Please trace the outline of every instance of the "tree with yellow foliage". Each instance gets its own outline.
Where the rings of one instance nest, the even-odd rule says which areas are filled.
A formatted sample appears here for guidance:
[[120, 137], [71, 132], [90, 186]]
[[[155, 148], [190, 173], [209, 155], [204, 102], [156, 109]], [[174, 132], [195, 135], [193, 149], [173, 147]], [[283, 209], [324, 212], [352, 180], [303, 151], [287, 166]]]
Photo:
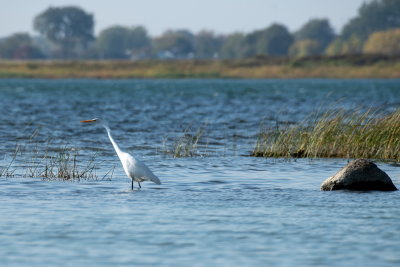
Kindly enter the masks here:
[[289, 49], [289, 55], [292, 57], [302, 57], [315, 55], [319, 54], [321, 45], [318, 41], [309, 39], [303, 39], [305, 40], [296, 41]]
[[351, 55], [358, 54], [362, 53], [363, 47], [363, 43], [361, 39], [356, 35], [352, 35], [349, 39], [345, 40], [338, 38], [331, 42], [331, 44], [326, 48], [325, 53], [325, 54], [330, 56], [339, 55]]
[[381, 54], [392, 55], [396, 55], [400, 54], [400, 28], [389, 30], [384, 31], [376, 32], [370, 35], [365, 44], [363, 49], [364, 53]]

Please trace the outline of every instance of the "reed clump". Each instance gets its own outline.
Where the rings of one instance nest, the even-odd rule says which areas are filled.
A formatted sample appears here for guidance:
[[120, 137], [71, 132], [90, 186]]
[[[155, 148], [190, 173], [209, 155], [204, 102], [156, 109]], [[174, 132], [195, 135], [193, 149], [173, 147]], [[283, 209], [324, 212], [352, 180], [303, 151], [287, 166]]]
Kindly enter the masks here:
[[79, 154], [77, 149], [65, 145], [52, 143], [51, 139], [45, 140], [38, 140], [39, 129], [35, 129], [29, 137], [25, 138], [20, 138], [16, 147], [11, 156], [5, 158], [0, 165], [0, 177], [21, 177], [40, 178], [46, 180], [57, 180], [72, 181], [105, 179], [110, 180], [113, 174], [113, 168], [106, 173], [102, 178], [97, 175], [96, 170], [98, 168], [95, 163], [97, 161], [96, 154], [84, 157]]
[[261, 128], [256, 145], [251, 156], [264, 157], [299, 157], [316, 158], [320, 157], [337, 158], [367, 158], [400, 161], [400, 108], [390, 113], [386, 113], [376, 110], [370, 110], [365, 112], [357, 111], [350, 112], [343, 110], [330, 110], [319, 116], [311, 116], [299, 125], [280, 125], [273, 129]]
[[[164, 152], [171, 155], [176, 158], [184, 157], [203, 156], [207, 155], [206, 149], [207, 151], [207, 145], [200, 141], [204, 136], [205, 131], [207, 126], [207, 124], [202, 125], [198, 129], [194, 131], [189, 127], [186, 128], [181, 136], [174, 140], [171, 147], [168, 147], [167, 142], [167, 138], [164, 142]], [[201, 148], [204, 148], [204, 152], [200, 152]]]
[[31, 164], [26, 169], [25, 176], [34, 178], [39, 177], [43, 179], [50, 180], [54, 180], [58, 179], [65, 180], [79, 180], [83, 179], [87, 180], [89, 179], [96, 180], [97, 176], [95, 171], [96, 167], [94, 163], [95, 161], [95, 156], [92, 157], [85, 165], [79, 164], [77, 159], [79, 154], [66, 147], [63, 147], [57, 151], [50, 154], [46, 153], [46, 154], [42, 156], [39, 154], [35, 153], [31, 160]]
[[13, 166], [13, 165], [15, 161], [17, 156], [20, 149], [20, 146], [16, 146], [15, 150], [11, 159], [9, 162], [7, 162], [5, 166], [0, 166], [0, 177], [13, 177], [16, 170]]

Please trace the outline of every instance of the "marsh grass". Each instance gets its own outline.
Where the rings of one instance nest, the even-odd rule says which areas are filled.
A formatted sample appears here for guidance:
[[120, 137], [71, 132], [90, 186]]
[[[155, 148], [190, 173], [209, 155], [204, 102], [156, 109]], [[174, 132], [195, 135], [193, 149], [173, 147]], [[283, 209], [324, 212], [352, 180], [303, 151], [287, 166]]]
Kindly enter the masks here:
[[0, 177], [9, 177], [20, 176], [34, 178], [40, 178], [46, 180], [60, 180], [69, 181], [92, 180], [111, 180], [114, 172], [114, 168], [110, 169], [103, 177], [99, 177], [96, 172], [98, 168], [96, 164], [101, 164], [97, 160], [97, 154], [89, 156], [80, 156], [76, 148], [71, 148], [67, 145], [63, 144], [54, 144], [51, 139], [45, 140], [35, 139], [39, 134], [39, 128], [36, 128], [28, 138], [19, 140], [13, 153], [9, 160], [3, 160], [5, 166], [0, 168]]
[[97, 180], [95, 160], [96, 156], [92, 156], [84, 165], [78, 163], [79, 154], [66, 146], [65, 146], [50, 153], [46, 152], [43, 156], [39, 153], [33, 153], [29, 166], [26, 170], [25, 176], [34, 178], [37, 177], [48, 180], [54, 180], [58, 179], [65, 180], [79, 180], [83, 179], [87, 180], [90, 179]]
[[187, 127], [181, 135], [173, 141], [171, 146], [168, 146], [168, 139], [164, 139], [164, 147], [163, 151], [166, 153], [171, 155], [176, 158], [184, 157], [203, 156], [207, 156], [207, 143], [202, 142], [207, 126], [206, 122], [196, 130], [192, 130], [191, 126]]
[[18, 154], [20, 147], [17, 145], [15, 150], [11, 159], [6, 165], [5, 167], [0, 167], [0, 177], [13, 177], [16, 170], [13, 166], [14, 163]]
[[351, 158], [368, 158], [400, 161], [400, 108], [390, 113], [385, 113], [378, 110], [369, 110], [365, 112], [357, 111], [350, 112], [343, 110], [330, 110], [320, 115], [312, 115], [298, 125], [277, 125], [274, 129], [262, 127], [255, 147], [251, 156], [266, 157], [301, 157], [316, 158], [320, 157]]

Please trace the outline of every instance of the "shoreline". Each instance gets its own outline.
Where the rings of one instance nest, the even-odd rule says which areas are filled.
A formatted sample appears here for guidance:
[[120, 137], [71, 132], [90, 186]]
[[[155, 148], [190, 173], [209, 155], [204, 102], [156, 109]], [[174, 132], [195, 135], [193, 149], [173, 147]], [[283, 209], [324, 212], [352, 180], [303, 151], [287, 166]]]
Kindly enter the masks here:
[[51, 79], [74, 78], [115, 79], [148, 78], [156, 79], [161, 78], [175, 78], [179, 79], [188, 78], [209, 78], [266, 79], [328, 78], [335, 79], [393, 79], [400, 78], [400, 57], [364, 56], [321, 57], [313, 57], [296, 59], [284, 58], [261, 58], [237, 60], [176, 60], [162, 61], [158, 60], [124, 61], [67, 60], [52, 61], [8, 61], [0, 60], [0, 78], [38, 78]]

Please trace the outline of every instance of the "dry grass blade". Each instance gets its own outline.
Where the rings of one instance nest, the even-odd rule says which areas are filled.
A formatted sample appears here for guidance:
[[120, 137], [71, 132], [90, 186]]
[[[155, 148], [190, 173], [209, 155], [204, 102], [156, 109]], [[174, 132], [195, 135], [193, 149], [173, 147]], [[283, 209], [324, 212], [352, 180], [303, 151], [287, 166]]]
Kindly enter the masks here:
[[0, 168], [0, 177], [10, 177], [14, 176], [14, 174], [16, 170], [15, 168], [11, 169], [13, 164], [15, 161], [17, 156], [20, 151], [20, 147], [21, 146], [17, 145], [12, 157], [11, 161], [8, 163], [6, 167]]

